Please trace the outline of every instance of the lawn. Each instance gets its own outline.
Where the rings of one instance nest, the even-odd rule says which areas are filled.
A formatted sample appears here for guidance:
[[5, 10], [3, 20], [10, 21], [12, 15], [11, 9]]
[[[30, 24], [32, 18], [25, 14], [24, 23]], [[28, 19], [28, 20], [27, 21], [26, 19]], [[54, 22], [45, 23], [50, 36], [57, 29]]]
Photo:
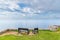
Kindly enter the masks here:
[[47, 30], [40, 30], [38, 34], [32, 35], [26, 35], [20, 36], [10, 35], [0, 36], [0, 40], [60, 40], [60, 31], [56, 31], [54, 32]]

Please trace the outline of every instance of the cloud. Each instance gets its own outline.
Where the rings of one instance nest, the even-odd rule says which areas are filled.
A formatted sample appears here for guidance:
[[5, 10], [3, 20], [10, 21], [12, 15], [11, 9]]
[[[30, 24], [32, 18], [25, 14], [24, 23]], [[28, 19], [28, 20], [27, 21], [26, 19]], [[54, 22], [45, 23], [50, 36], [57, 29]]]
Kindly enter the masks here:
[[43, 11], [56, 9], [55, 10], [57, 9], [58, 10], [60, 6], [56, 4], [59, 4], [60, 2], [59, 0], [0, 0], [0, 6], [1, 4], [0, 8], [10, 8], [11, 10], [18, 9], [18, 10], [22, 8], [19, 8], [25, 6], [23, 7], [28, 7], [31, 6], [29, 7], [35, 10], [37, 10], [41, 9]]
[[26, 15], [21, 13], [15, 12], [10, 12], [4, 11], [6, 12], [0, 12], [0, 20], [5, 20], [3, 19], [7, 20], [5, 19], [10, 20], [16, 20], [21, 19], [25, 19], [26, 17], [25, 18]]
[[[57, 1], [57, 0], [0, 0], [0, 18], [1, 18], [3, 19], [6, 18], [6, 19], [9, 19], [10, 18], [11, 19], [15, 18], [15, 19], [29, 19], [30, 18], [30, 19], [41, 19], [41, 18], [47, 18], [48, 20], [49, 18], [53, 18], [54, 19], [54, 18], [60, 18], [59, 16], [60, 14], [59, 14], [60, 12], [58, 13], [58, 11], [60, 11], [60, 5], [58, 5], [60, 2], [59, 0]], [[55, 14], [54, 12], [56, 12]], [[51, 13], [50, 13], [51, 12]], [[57, 13], [58, 13], [58, 14]]]
[[17, 5], [17, 1], [15, 0], [16, 1], [10, 0], [0, 0], [0, 8], [5, 9], [11, 9], [12, 10], [21, 8]]

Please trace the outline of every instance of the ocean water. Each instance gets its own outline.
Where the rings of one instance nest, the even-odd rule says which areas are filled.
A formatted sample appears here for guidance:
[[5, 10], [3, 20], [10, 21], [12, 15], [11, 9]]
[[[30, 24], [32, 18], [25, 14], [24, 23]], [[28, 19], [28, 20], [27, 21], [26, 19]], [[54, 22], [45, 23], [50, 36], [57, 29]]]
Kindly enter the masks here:
[[60, 20], [56, 20], [58, 19], [54, 20], [0, 20], [0, 31], [6, 30], [7, 29], [11, 29], [24, 28], [32, 28], [30, 29], [34, 28], [38, 28], [36, 27], [43, 29], [49, 29], [47, 28], [51, 25], [60, 25]]

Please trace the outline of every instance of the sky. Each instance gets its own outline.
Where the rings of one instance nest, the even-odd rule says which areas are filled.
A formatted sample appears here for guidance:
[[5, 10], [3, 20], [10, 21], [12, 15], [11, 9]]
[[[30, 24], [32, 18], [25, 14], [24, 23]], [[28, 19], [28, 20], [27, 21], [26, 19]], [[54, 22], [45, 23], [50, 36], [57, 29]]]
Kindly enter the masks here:
[[14, 28], [23, 27], [27, 28], [25, 27], [29, 28], [33, 28], [35, 27], [42, 28], [48, 28], [49, 26], [50, 24], [50, 26], [53, 25], [60, 25], [60, 7], [59, 3], [60, 5], [60, 0], [0, 0], [0, 30], [3, 30], [9, 28]]
[[7, 19], [11, 20], [9, 19], [13, 20], [11, 19], [16, 20], [14, 19], [19, 20], [24, 19], [22, 20], [26, 19], [30, 19], [28, 20], [32, 19], [36, 20], [37, 18], [37, 20], [44, 19], [60, 19], [60, 7], [59, 3], [60, 5], [60, 0], [0, 0], [0, 20], [4, 20], [2, 19], [6, 20], [5, 19], [9, 20]]

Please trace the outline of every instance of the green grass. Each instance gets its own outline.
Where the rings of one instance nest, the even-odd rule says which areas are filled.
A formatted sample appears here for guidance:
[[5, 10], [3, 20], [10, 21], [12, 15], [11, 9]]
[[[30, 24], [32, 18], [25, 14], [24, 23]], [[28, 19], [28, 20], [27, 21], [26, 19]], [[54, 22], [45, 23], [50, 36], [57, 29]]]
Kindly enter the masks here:
[[32, 36], [28, 35], [18, 36], [12, 35], [0, 36], [0, 40], [60, 40], [60, 31], [53, 32], [48, 30], [40, 30], [39, 33]]

